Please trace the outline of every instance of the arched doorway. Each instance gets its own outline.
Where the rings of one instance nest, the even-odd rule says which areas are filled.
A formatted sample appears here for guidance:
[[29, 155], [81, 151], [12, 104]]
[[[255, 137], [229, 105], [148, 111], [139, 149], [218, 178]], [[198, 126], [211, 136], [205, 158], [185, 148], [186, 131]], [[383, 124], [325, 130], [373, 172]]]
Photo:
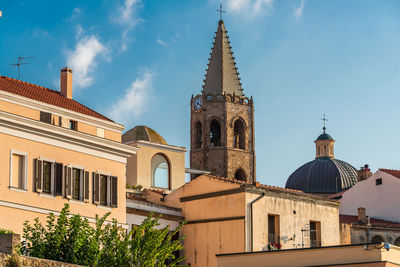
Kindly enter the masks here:
[[169, 178], [170, 174], [169, 172], [170, 166], [169, 168], [169, 163], [166, 157], [160, 154], [155, 154], [157, 155], [154, 155], [151, 161], [152, 184], [152, 186], [162, 188], [169, 188], [170, 179]]
[[243, 181], [246, 181], [246, 174], [243, 169], [241, 169], [241, 168], [237, 170], [235, 174], [235, 179]]
[[243, 122], [241, 119], [237, 119], [234, 124], [234, 145], [233, 143], [234, 148], [243, 149], [244, 151], [245, 147], [245, 127]]
[[222, 146], [221, 145], [221, 128], [220, 124], [217, 120], [213, 119], [210, 124], [210, 147]]

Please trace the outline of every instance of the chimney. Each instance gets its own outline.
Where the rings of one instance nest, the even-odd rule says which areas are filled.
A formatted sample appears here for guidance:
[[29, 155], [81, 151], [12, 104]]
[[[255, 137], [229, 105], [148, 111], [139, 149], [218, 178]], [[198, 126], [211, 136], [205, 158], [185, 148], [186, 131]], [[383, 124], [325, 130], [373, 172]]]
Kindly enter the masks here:
[[68, 98], [72, 99], [72, 69], [66, 67], [62, 69], [61, 68], [60, 87], [60, 91], [62, 95]]
[[359, 208], [358, 209], [358, 222], [361, 224], [367, 224], [368, 220], [367, 222], [366, 209], [361, 207]]

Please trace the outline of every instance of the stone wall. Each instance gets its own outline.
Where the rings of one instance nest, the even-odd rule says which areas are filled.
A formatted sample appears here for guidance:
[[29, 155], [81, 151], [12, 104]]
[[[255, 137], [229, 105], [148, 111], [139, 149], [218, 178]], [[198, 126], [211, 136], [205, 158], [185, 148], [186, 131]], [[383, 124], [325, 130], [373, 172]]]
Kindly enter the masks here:
[[[48, 260], [38, 258], [23, 256], [19, 256], [19, 258], [21, 265], [19, 266], [36, 267], [77, 267], [82, 265], [69, 264], [67, 263]], [[9, 259], [12, 255], [0, 252], [0, 266], [8, 266]]]

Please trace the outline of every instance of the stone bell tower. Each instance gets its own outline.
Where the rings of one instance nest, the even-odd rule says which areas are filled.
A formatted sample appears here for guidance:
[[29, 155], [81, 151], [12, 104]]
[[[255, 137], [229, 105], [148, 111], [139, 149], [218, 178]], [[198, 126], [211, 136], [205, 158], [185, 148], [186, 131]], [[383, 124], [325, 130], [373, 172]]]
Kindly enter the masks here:
[[191, 168], [201, 170], [209, 171], [214, 175], [236, 179], [252, 183], [256, 181], [255, 174], [256, 165], [255, 158], [254, 131], [254, 106], [252, 97], [248, 98], [244, 95], [239, 76], [224, 23], [222, 19], [218, 23], [218, 28], [215, 36], [212, 50], [201, 93], [191, 98], [191, 139], [190, 160]]

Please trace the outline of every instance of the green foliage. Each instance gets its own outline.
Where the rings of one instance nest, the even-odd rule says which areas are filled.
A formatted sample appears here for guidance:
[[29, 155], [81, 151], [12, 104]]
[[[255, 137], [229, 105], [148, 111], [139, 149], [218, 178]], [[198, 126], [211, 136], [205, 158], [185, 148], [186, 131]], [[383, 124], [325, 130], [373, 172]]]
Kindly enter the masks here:
[[185, 258], [181, 257], [176, 258], [174, 253], [183, 249], [182, 238], [172, 240], [173, 236], [177, 234], [183, 225], [182, 223], [176, 230], [172, 231], [167, 227], [156, 229], [160, 217], [153, 218], [151, 213], [140, 225], [128, 232], [124, 228], [120, 227], [114, 218], [111, 223], [105, 223], [109, 213], [100, 218], [96, 215], [96, 222], [94, 227], [89, 224], [87, 220], [78, 215], [70, 215], [67, 203], [56, 220], [55, 214], [49, 214], [45, 228], [36, 217], [32, 226], [28, 221], [24, 223], [23, 237], [20, 252], [24, 255], [71, 263], [92, 266], [177, 266]]
[[2, 228], [0, 228], [0, 235], [3, 234], [14, 234], [14, 232], [10, 230]]

